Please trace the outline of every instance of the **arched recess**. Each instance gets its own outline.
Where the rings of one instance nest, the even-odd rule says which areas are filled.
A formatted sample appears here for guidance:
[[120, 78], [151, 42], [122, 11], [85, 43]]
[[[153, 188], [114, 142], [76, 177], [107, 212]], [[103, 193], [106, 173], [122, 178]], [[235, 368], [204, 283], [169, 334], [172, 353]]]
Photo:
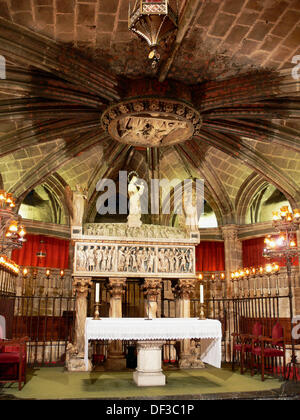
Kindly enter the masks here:
[[288, 205], [292, 210], [292, 203], [290, 203], [285, 195], [275, 186], [262, 179], [258, 174], [253, 173], [243, 184], [237, 196], [236, 204], [238, 220], [240, 224], [250, 224], [271, 221], [272, 219], [272, 211], [278, 211], [282, 205]]
[[61, 218], [62, 221], [61, 224], [68, 225], [70, 224], [70, 219], [69, 210], [66, 201], [65, 190], [68, 184], [65, 181], [58, 173], [55, 173], [47, 179], [44, 184], [45, 184], [52, 193], [57, 199], [60, 204], [62, 209]]
[[62, 178], [57, 173], [48, 179], [43, 183], [37, 186], [29, 192], [18, 206], [17, 211], [23, 218], [33, 220], [49, 223], [69, 225], [69, 214], [65, 200], [64, 191], [66, 184]]
[[291, 212], [292, 211], [292, 207], [290, 203], [282, 192], [278, 190], [275, 186], [269, 184], [256, 194], [250, 204], [246, 217], [246, 223], [252, 223], [267, 222], [272, 220], [273, 216], [273, 211], [279, 211], [282, 206], [288, 206]]
[[240, 188], [237, 195], [235, 203], [237, 222], [239, 224], [246, 224], [246, 215], [251, 202], [254, 196], [265, 187], [268, 185], [268, 182], [255, 172], [253, 172], [243, 183]]

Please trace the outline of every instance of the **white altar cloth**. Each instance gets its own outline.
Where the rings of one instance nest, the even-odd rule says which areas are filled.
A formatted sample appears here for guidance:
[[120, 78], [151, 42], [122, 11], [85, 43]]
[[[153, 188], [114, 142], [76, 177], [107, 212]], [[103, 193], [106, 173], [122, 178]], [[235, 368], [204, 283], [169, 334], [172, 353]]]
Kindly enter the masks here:
[[202, 361], [218, 368], [221, 368], [221, 346], [222, 332], [221, 323], [217, 320], [205, 319], [207, 320], [199, 320], [196, 318], [159, 318], [148, 320], [141, 318], [103, 318], [100, 320], [93, 320], [93, 318], [87, 318], [85, 328], [85, 361], [86, 369], [88, 369], [88, 344], [89, 340], [135, 340], [139, 341], [148, 340], [171, 340], [194, 339], [201, 339], [201, 359]]

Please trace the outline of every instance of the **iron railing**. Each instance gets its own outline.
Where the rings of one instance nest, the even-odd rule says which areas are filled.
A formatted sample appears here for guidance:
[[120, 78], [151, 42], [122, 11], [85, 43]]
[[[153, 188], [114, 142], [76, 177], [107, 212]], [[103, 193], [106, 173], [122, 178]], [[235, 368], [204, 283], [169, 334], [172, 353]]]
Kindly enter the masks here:
[[39, 365], [43, 366], [48, 365], [63, 365], [65, 361], [65, 356], [67, 344], [73, 341], [74, 335], [75, 313], [75, 300], [73, 297], [55, 296], [6, 296], [1, 298], [0, 303], [4, 310], [4, 305], [10, 309], [6, 311], [7, 337], [19, 338], [27, 336], [29, 339], [27, 346], [27, 360], [29, 365]]

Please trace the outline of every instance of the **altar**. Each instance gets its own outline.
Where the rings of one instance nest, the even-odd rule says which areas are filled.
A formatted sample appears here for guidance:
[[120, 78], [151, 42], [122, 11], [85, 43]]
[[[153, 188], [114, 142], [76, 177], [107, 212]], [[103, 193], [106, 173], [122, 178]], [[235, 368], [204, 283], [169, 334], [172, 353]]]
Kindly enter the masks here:
[[137, 355], [138, 363], [137, 368], [133, 375], [133, 379], [138, 386], [162, 386], [166, 384], [166, 380], [165, 376], [162, 372], [162, 348], [167, 340], [199, 339], [201, 347], [201, 360], [206, 363], [218, 368], [221, 368], [221, 346], [222, 332], [221, 323], [217, 320], [206, 319], [202, 320], [195, 318], [158, 318], [154, 319], [134, 318], [103, 318], [100, 320], [95, 320], [87, 317], [85, 327], [85, 345], [84, 358], [86, 371], [89, 365], [88, 350], [89, 340], [132, 340], [137, 341]]

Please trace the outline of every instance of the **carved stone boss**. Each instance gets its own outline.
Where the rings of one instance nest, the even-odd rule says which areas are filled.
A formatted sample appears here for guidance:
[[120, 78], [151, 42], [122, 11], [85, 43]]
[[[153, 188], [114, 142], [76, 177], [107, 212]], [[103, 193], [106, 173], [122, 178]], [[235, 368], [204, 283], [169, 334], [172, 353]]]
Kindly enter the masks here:
[[136, 99], [131, 99], [111, 106], [101, 115], [101, 123], [103, 128], [117, 141], [128, 144], [152, 147], [160, 147], [183, 142], [189, 139], [200, 131], [202, 124], [202, 119], [198, 111], [191, 105], [184, 101], [164, 98], [156, 99], [147, 96]]

